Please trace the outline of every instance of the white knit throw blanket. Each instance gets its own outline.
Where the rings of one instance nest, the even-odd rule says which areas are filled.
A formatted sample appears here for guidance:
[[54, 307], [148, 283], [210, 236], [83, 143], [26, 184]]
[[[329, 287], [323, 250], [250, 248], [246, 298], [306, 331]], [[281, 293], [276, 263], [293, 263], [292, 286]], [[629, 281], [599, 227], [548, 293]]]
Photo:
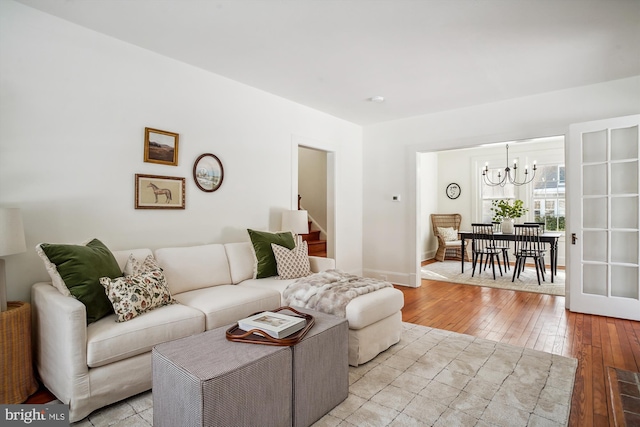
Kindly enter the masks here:
[[375, 279], [362, 277], [345, 273], [339, 270], [329, 270], [298, 279], [287, 287], [283, 293], [285, 305], [289, 306], [306, 308], [343, 317], [346, 317], [346, 306], [353, 298], [387, 287], [392, 287], [391, 283]]

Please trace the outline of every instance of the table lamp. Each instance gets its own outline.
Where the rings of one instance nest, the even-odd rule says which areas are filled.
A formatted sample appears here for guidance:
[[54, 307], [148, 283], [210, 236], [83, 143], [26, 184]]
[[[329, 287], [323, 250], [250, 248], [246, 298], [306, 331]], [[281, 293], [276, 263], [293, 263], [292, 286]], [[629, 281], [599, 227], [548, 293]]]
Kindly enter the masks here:
[[300, 244], [302, 239], [301, 234], [309, 234], [308, 213], [306, 210], [290, 210], [288, 211], [284, 211], [282, 215], [282, 227], [281, 227], [283, 231], [290, 231], [296, 235], [296, 245]]
[[26, 251], [26, 246], [23, 225], [20, 210], [19, 208], [0, 208], [0, 313], [7, 310], [6, 282], [5, 267], [5, 262], [3, 257], [24, 252]]

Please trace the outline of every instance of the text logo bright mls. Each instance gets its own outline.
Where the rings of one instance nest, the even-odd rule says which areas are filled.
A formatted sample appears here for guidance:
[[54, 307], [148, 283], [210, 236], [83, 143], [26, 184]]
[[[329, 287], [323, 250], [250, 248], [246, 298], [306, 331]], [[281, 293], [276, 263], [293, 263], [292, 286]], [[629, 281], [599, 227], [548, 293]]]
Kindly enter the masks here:
[[13, 426], [30, 425], [45, 427], [68, 426], [68, 405], [57, 404], [55, 405], [0, 405], [2, 414], [5, 422], [1, 425]]

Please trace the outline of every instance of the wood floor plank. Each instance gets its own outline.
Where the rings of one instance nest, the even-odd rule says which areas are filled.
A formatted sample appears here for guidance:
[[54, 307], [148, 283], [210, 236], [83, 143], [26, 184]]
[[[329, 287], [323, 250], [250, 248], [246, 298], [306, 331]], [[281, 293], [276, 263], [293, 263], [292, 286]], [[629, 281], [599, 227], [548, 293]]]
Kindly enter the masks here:
[[638, 369], [635, 362], [631, 348], [631, 343], [629, 339], [630, 338], [624, 325], [624, 324], [629, 321], [621, 319], [615, 319], [616, 330], [618, 331], [618, 336], [620, 344], [622, 355], [624, 361], [625, 369], [631, 371], [637, 371]]
[[405, 296], [405, 306], [402, 312], [405, 321], [491, 339], [528, 348], [538, 349], [578, 359], [578, 365], [572, 398], [569, 425], [581, 427], [607, 425], [613, 411], [607, 401], [606, 371], [608, 366], [630, 370], [640, 371], [640, 322], [635, 322], [571, 312], [565, 309], [565, 298], [562, 297], [424, 280], [419, 288], [398, 287]]
[[630, 342], [631, 351], [634, 357], [635, 361], [636, 369], [633, 371], [640, 371], [640, 329], [637, 333], [633, 326], [634, 323], [640, 323], [638, 322], [627, 321], [625, 324], [625, 330]]

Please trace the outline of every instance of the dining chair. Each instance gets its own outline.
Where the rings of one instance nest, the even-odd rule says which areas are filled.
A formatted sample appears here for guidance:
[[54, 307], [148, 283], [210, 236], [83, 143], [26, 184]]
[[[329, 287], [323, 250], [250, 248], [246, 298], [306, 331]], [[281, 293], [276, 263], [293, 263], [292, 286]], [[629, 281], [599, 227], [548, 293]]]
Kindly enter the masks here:
[[[543, 220], [539, 222], [525, 222], [522, 224], [529, 225], [533, 224], [535, 225], [539, 225], [540, 227], [540, 233], [544, 233], [546, 230], [546, 224]], [[546, 247], [543, 245], [541, 249], [544, 257], [546, 254]], [[546, 274], [546, 266], [543, 259], [542, 265], [545, 272]]]
[[512, 280], [513, 283], [516, 277], [520, 277], [520, 273], [524, 270], [527, 258], [533, 259], [536, 269], [536, 273], [539, 285], [541, 285], [541, 276], [543, 281], [545, 281], [544, 255], [545, 251], [542, 242], [540, 241], [541, 227], [539, 224], [514, 224], [514, 231], [515, 236], [514, 254], [516, 258]]
[[529, 225], [533, 224], [535, 225], [539, 225], [541, 228], [541, 232], [544, 233], [545, 231], [546, 224], [544, 221], [538, 222], [526, 222], [526, 221], [522, 224]]
[[[496, 240], [496, 248], [500, 249], [502, 253], [503, 259], [504, 270], [505, 272], [510, 269], [508, 253], [510, 249], [510, 241], [506, 240]], [[493, 229], [494, 233], [502, 233], [501, 226], [501, 222], [493, 221]]]
[[479, 269], [479, 275], [483, 267], [483, 259], [486, 255], [485, 265], [490, 259], [494, 280], [496, 279], [495, 264], [497, 262], [500, 274], [502, 277], [502, 270], [499, 257], [502, 251], [496, 247], [493, 230], [493, 224], [474, 223], [471, 224], [473, 233], [472, 238], [472, 252], [473, 256], [472, 265], [472, 277], [474, 276], [476, 267], [477, 265]]

